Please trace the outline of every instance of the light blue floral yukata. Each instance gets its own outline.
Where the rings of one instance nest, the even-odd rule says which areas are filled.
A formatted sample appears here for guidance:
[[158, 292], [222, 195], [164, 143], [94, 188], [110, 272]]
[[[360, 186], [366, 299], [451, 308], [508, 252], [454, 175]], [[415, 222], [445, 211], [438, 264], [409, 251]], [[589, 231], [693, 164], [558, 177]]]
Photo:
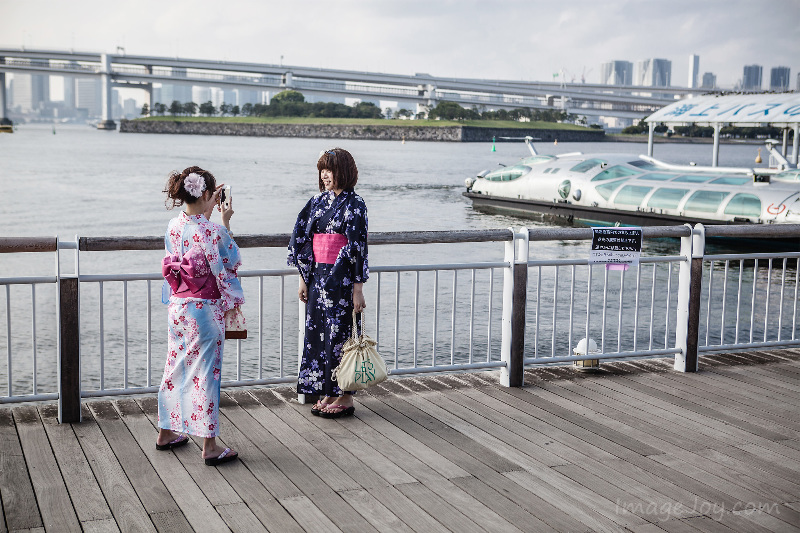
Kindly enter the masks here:
[[167, 256], [181, 257], [203, 253], [208, 264], [200, 266], [201, 273], [211, 273], [216, 283], [220, 298], [176, 297], [173, 291], [168, 302], [168, 355], [158, 397], [159, 428], [206, 438], [216, 437], [219, 433], [219, 406], [222, 360], [224, 345], [224, 312], [244, 302], [243, 292], [237, 273], [241, 261], [238, 247], [225, 227], [209, 221], [202, 215], [188, 215], [183, 212], [170, 221], [165, 238]]

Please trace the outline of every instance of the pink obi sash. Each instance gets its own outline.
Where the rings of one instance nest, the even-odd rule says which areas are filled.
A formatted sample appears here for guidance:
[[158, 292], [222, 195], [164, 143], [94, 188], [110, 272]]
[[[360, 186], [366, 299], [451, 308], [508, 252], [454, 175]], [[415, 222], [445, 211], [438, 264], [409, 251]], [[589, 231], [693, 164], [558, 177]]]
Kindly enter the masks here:
[[340, 251], [348, 242], [346, 235], [335, 233], [319, 233], [313, 235], [313, 249], [314, 261], [318, 263], [334, 264]]
[[202, 249], [198, 246], [194, 246], [181, 257], [178, 253], [165, 257], [162, 262], [162, 274], [172, 289], [173, 295], [180, 298], [218, 299], [222, 296], [216, 284], [216, 279], [212, 272]]

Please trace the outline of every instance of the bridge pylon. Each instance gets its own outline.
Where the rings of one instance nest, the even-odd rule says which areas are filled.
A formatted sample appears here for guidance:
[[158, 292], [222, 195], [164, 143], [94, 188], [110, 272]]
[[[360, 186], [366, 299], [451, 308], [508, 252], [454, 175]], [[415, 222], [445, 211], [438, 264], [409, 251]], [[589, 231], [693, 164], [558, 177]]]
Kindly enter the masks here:
[[112, 118], [112, 91], [111, 76], [112, 72], [111, 65], [111, 57], [107, 54], [101, 54], [101, 84], [102, 114], [102, 119], [97, 125], [97, 129], [110, 130], [116, 130], [116, 124]]

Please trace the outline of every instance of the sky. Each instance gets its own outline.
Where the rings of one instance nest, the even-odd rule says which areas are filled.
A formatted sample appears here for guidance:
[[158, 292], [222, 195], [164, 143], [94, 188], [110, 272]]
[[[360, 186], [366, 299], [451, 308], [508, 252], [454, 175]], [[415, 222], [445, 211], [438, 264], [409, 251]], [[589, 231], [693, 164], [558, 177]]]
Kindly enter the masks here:
[[732, 88], [742, 77], [743, 65], [762, 64], [765, 89], [769, 84], [769, 70], [775, 66], [791, 67], [791, 88], [795, 88], [800, 65], [800, 0], [454, 0], [213, 0], [147, 0], [127, 1], [91, 0], [0, 0], [0, 46], [103, 52], [114, 53], [119, 45], [129, 54], [265, 63], [404, 74], [426, 73], [435, 76], [540, 81], [559, 81], [552, 74], [563, 72], [567, 81], [598, 83], [601, 63], [611, 60], [637, 61], [651, 57], [672, 60], [672, 85], [687, 86], [689, 54], [700, 55], [700, 73], [714, 72], [719, 87]]

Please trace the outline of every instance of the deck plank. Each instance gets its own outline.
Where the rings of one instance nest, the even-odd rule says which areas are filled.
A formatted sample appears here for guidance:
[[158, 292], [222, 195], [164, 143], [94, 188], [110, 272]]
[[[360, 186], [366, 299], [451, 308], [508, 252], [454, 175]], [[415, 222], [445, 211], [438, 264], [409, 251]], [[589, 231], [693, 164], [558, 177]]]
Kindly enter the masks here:
[[75, 432], [80, 443], [81, 453], [85, 455], [90, 465], [92, 478], [96, 478], [117, 525], [124, 531], [155, 531], [156, 529], [130, 481], [119, 462], [112, 447], [106, 440], [91, 412], [87, 406], [82, 406], [83, 420], [80, 424], [72, 424], [72, 428]]
[[42, 525], [48, 530], [70, 531], [81, 532], [81, 526], [71, 500], [37, 410], [35, 406], [28, 405], [14, 408], [13, 413], [31, 481], [42, 518]]
[[[92, 470], [89, 461], [82, 448], [71, 424], [58, 424], [58, 407], [54, 405], [45, 405], [40, 408], [40, 415], [57, 463], [72, 500], [81, 502], [75, 508], [79, 521], [85, 525], [86, 522], [106, 520], [112, 518], [112, 513]], [[87, 420], [80, 426], [89, 426], [92, 422]]]
[[0, 410], [0, 477], [0, 496], [2, 500], [4, 517], [3, 528], [7, 526], [10, 531], [42, 527], [42, 519], [35, 498], [33, 489], [11, 409], [5, 408]]
[[497, 372], [395, 378], [356, 397], [356, 416], [335, 420], [313, 417], [291, 388], [224, 391], [221, 400], [222, 443], [240, 451], [241, 459], [218, 468], [206, 468], [200, 457], [200, 439], [169, 453], [155, 451], [156, 423], [155, 397], [85, 401], [83, 424], [56, 425], [54, 404], [0, 408], [0, 493], [3, 515], [0, 531], [37, 531], [70, 529], [54, 516], [70, 514], [72, 531], [204, 531], [337, 532], [597, 531], [638, 533], [683, 532], [766, 533], [800, 530], [800, 350], [702, 356], [699, 373], [675, 373], [670, 359], [603, 362], [599, 374], [581, 374], [568, 365], [525, 369], [526, 388], [500, 388]]
[[[266, 444], [262, 449], [287, 478], [301, 490], [332, 523], [346, 531], [353, 530], [375, 531], [373, 527], [365, 520], [329, 485], [311, 468], [304, 462], [304, 458], [314, 464], [319, 464], [318, 454], [315, 449], [304, 446], [300, 448], [312, 454], [313, 458], [295, 454], [295, 444], [303, 438], [295, 435], [294, 440], [290, 439], [291, 433], [285, 428], [274, 428], [276, 419], [280, 425], [280, 419], [265, 406], [249, 395], [242, 395], [237, 397], [237, 403], [246, 415], [257, 423], [251, 430], [261, 436]], [[326, 467], [326, 475], [331, 477], [338, 468]], [[291, 509], [286, 508], [298, 522], [298, 516]], [[271, 429], [287, 440], [284, 444]], [[280, 498], [280, 503], [285, 506], [284, 499]], [[288, 501], [295, 502], [295, 498], [290, 497]], [[338, 486], [342, 481], [335, 481]]]
[[[177, 510], [172, 506], [176, 504], [194, 530], [206, 530], [225, 531], [229, 530], [225, 523], [175, 455], [181, 451], [160, 452], [155, 449], [156, 432], [150, 422], [143, 413], [139, 415], [130, 412], [121, 417], [114, 407], [100, 402], [102, 409], [95, 410], [92, 404], [96, 419], [109, 421], [105, 426], [114, 428], [114, 432], [120, 434], [120, 441], [125, 431], [132, 436], [133, 442], [138, 445], [138, 451], [131, 445], [127, 445], [128, 449], [139, 457], [143, 465], [146, 461], [157, 474], [160, 482], [151, 479], [151, 484], [160, 490], [162, 484], [167, 492], [162, 511]], [[149, 474], [150, 469], [142, 469]], [[137, 489], [137, 494], [142, 495]]]
[[[111, 401], [98, 401], [87, 404], [102, 434], [133, 487], [141, 503], [148, 513], [165, 512], [178, 510], [178, 506], [157, 473], [120, 417]], [[88, 427], [85, 431], [85, 438], [90, 439], [99, 437]]]

